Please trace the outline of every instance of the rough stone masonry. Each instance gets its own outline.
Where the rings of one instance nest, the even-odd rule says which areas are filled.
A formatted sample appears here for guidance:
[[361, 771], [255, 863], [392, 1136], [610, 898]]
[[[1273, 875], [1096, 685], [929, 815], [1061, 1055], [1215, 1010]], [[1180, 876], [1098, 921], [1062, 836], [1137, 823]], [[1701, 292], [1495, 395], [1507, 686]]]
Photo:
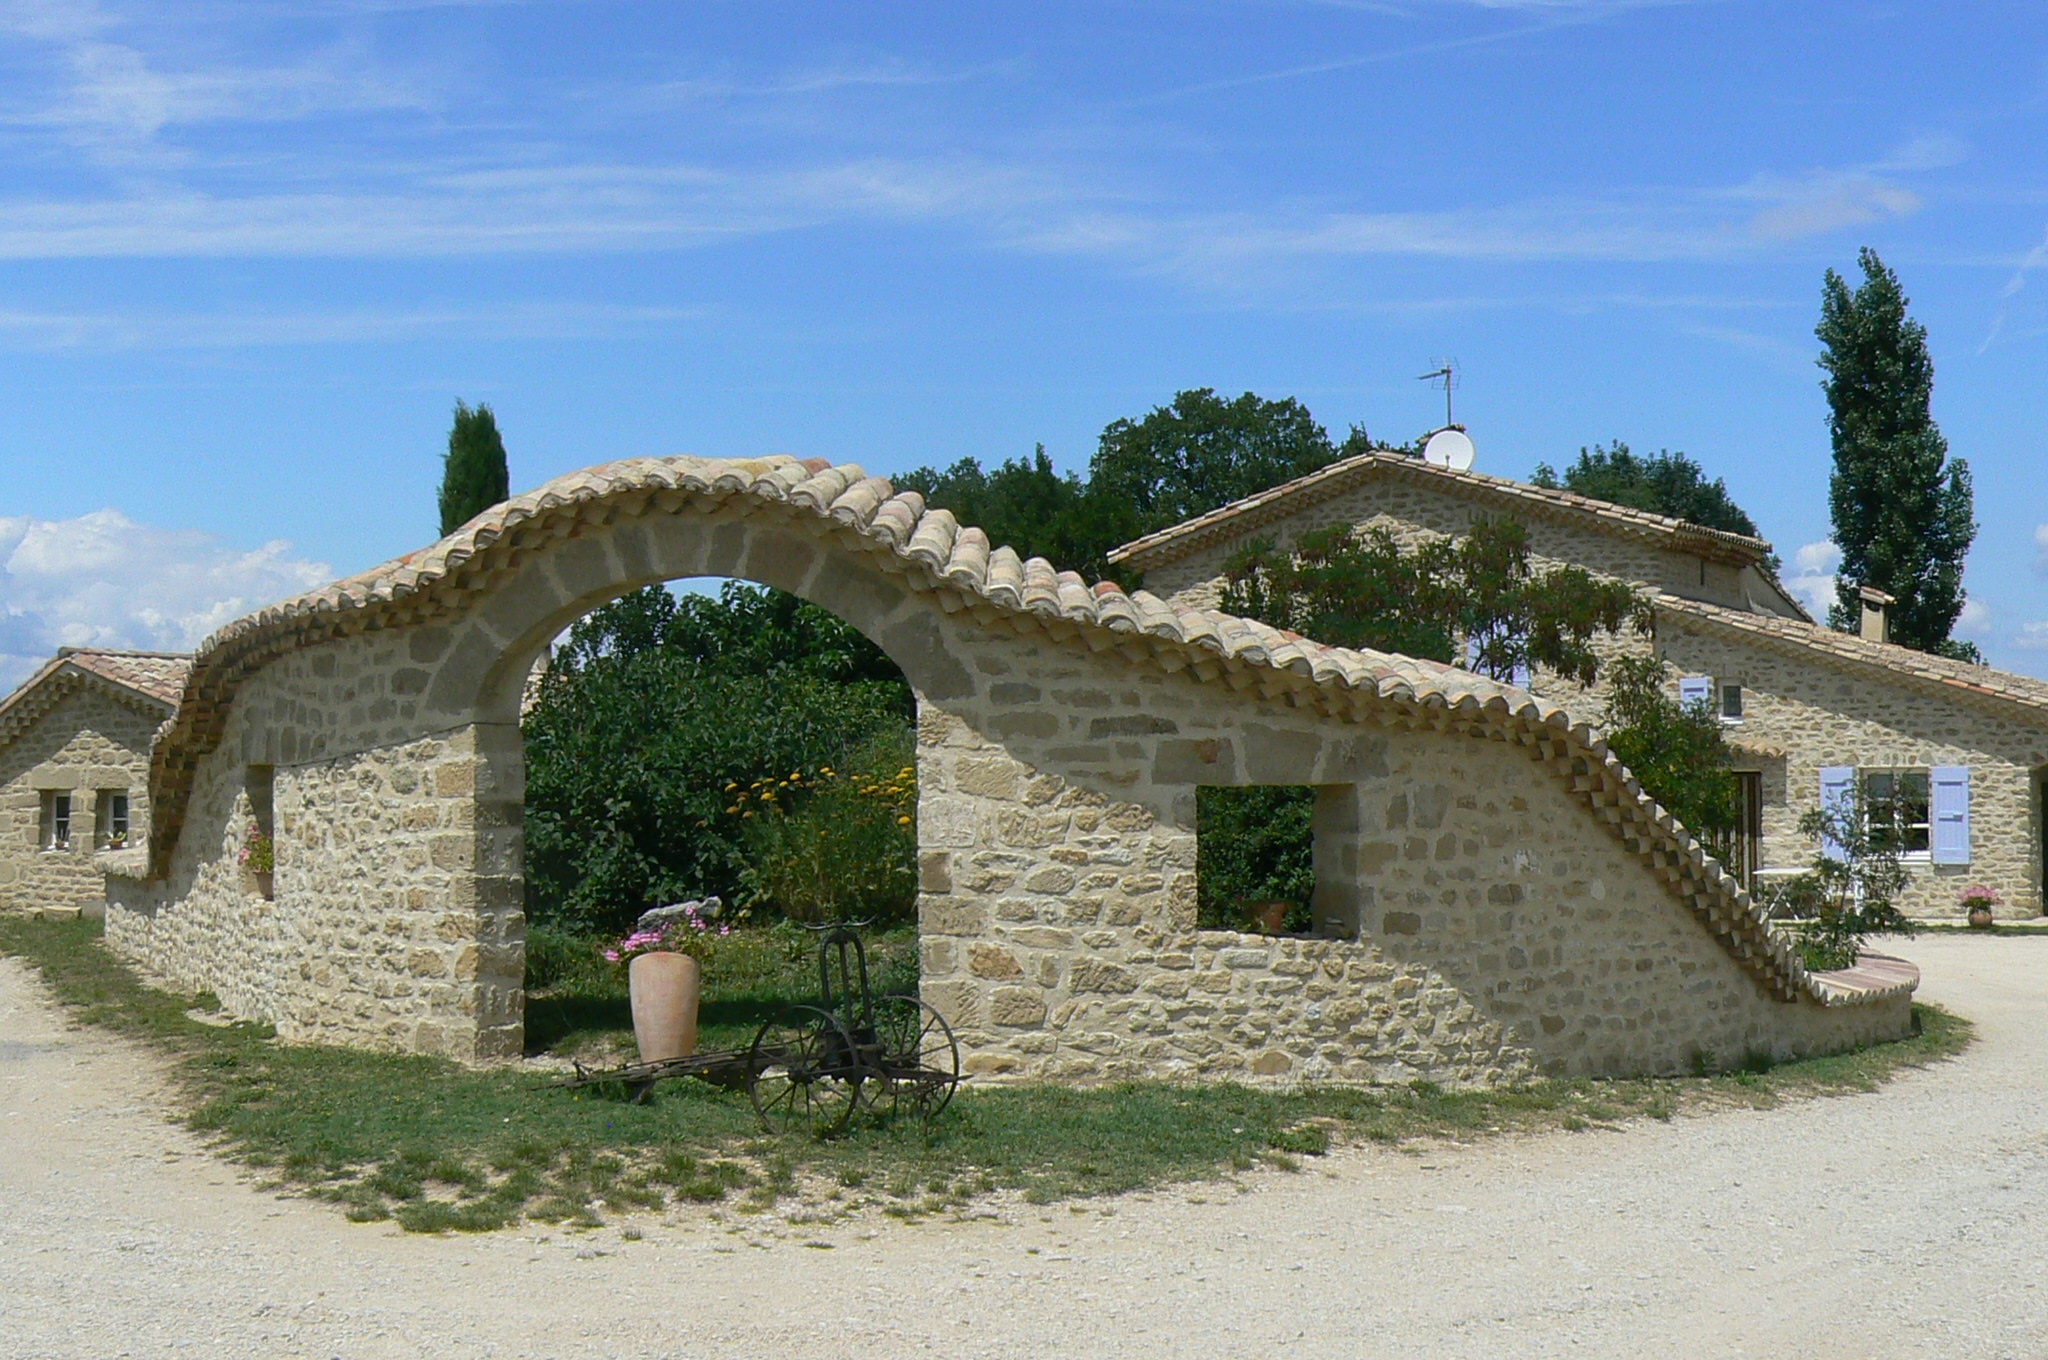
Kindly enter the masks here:
[[[161, 978], [214, 991], [237, 1014], [274, 1021], [283, 1037], [447, 1054], [468, 1063], [515, 1057], [522, 1049], [521, 687], [539, 649], [587, 610], [642, 584], [696, 575], [734, 576], [795, 592], [857, 626], [901, 666], [917, 695], [923, 993], [958, 1030], [968, 1071], [984, 1078], [1226, 1077], [1265, 1082], [1416, 1077], [1475, 1084], [1544, 1073], [1643, 1074], [1842, 1049], [1907, 1032], [1913, 977], [1810, 978], [1733, 880], [1628, 778], [1592, 729], [1548, 701], [1433, 662], [1325, 648], [1263, 626], [1055, 572], [848, 465], [671, 458], [607, 463], [506, 502], [434, 547], [230, 625], [200, 648], [183, 701], [153, 753], [148, 853], [107, 857], [110, 944]], [[1275, 939], [1195, 928], [1196, 789], [1258, 782], [1315, 786], [1316, 937]], [[248, 827], [268, 817], [276, 830], [275, 898], [262, 896], [236, 862]]]

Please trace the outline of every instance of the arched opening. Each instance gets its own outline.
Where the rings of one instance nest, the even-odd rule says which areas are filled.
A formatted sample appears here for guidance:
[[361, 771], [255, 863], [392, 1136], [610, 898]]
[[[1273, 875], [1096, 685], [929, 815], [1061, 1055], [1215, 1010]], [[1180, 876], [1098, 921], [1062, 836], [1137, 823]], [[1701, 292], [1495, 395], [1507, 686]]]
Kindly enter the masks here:
[[652, 910], [691, 904], [709, 924], [697, 941], [707, 954], [699, 1044], [704, 1049], [743, 1047], [764, 1019], [817, 990], [806, 925], [863, 920], [879, 991], [915, 993], [918, 985], [915, 698], [908, 681], [878, 645], [836, 614], [788, 592], [738, 579], [698, 577], [632, 589], [584, 615], [539, 655], [522, 701], [526, 1051], [601, 1063], [632, 1056], [632, 1024], [623, 969], [603, 957]]

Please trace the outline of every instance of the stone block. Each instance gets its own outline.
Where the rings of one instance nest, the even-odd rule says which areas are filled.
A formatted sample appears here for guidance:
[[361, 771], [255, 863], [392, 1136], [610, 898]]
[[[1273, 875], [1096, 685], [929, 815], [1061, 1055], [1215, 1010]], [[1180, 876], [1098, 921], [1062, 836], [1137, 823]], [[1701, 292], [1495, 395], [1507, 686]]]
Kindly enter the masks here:
[[1012, 1028], [1034, 1028], [1043, 1024], [1047, 1014], [1047, 1005], [1042, 992], [1022, 987], [998, 987], [993, 990], [989, 1004], [989, 1019], [991, 1024]]

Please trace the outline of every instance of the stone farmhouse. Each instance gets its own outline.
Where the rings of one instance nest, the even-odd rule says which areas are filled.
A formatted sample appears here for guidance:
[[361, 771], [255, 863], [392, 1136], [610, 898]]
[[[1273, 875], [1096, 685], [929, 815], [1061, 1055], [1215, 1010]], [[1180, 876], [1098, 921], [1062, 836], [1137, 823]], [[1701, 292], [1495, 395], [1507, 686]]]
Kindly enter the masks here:
[[[1252, 622], [1079, 578], [1018, 554], [859, 468], [777, 457], [737, 462], [680, 457], [622, 460], [566, 476], [496, 507], [431, 547], [230, 624], [204, 643], [150, 761], [148, 846], [105, 852], [108, 945], [170, 985], [212, 991], [234, 1015], [273, 1022], [283, 1037], [497, 1061], [523, 1051], [522, 689], [545, 644], [585, 612], [642, 584], [702, 575], [738, 577], [793, 592], [857, 626], [901, 667], [916, 693], [923, 993], [956, 1027], [967, 1071], [988, 1078], [1228, 1077], [1267, 1082], [1420, 1078], [1482, 1084], [1541, 1074], [1664, 1073], [1850, 1047], [1906, 1033], [1916, 972], [1895, 960], [1810, 976], [1733, 877], [1639, 788], [1588, 722], [1557, 701], [1434, 662], [1324, 647]], [[1315, 932], [1275, 938], [1196, 926], [1197, 791], [1261, 782], [1314, 786]], [[237, 859], [251, 832], [275, 836], [275, 884], [252, 884]]]
[[99, 911], [104, 905], [103, 875], [94, 865], [94, 853], [140, 841], [148, 824], [147, 770], [155, 731], [175, 710], [190, 658], [179, 654], [66, 647], [0, 703], [0, 911]]
[[[1462, 532], [1476, 517], [1513, 518], [1528, 528], [1532, 557], [1630, 582], [1654, 596], [1655, 640], [1624, 635], [1619, 648], [1653, 648], [1671, 665], [1674, 698], [1711, 704], [1738, 755], [1746, 812], [1730, 865], [1746, 885], [1810, 864], [1816, 847], [1799, 836], [1796, 823], [1809, 808], [1852, 806], [1859, 786], [1868, 802], [1896, 802], [1907, 824], [1910, 886], [1902, 907], [1913, 916], [1954, 918], [1964, 884], [1989, 883], [2002, 897], [2001, 917], [2030, 917], [2043, 913], [2043, 781], [2048, 768], [2048, 682], [1927, 655], [1886, 641], [1885, 595], [1867, 590], [1860, 637], [1818, 626], [1769, 572], [1769, 543], [1497, 476], [1440, 468], [1398, 454], [1358, 456], [1121, 547], [1111, 560], [1142, 572], [1147, 586], [1178, 607], [1214, 605], [1231, 555], [1258, 539], [1285, 546], [1309, 531], [1332, 524], [1381, 525], [1404, 541]], [[1605, 696], [1538, 673], [1531, 686], [1590, 724], [1601, 722]]]

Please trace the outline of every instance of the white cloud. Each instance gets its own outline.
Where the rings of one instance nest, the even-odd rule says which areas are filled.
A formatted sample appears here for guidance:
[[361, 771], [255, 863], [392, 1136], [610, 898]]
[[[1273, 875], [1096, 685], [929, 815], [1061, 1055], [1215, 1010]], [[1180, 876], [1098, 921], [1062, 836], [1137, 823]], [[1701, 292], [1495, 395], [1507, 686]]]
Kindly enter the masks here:
[[1804, 545], [1795, 551], [1791, 570], [1783, 576], [1783, 583], [1808, 609], [1817, 619], [1824, 619], [1829, 608], [1836, 600], [1836, 571], [1840, 563], [1841, 551], [1832, 541], [1824, 540]]
[[2015, 633], [2012, 639], [2012, 645], [2018, 648], [2029, 650], [2048, 650], [2048, 620], [2024, 623]]
[[2048, 575], [2048, 523], [2036, 525], [2032, 535], [2036, 550], [2034, 565], [2036, 571]]
[[1956, 622], [1955, 632], [1963, 637], [1988, 640], [1994, 613], [1987, 604], [1975, 599], [1966, 599]]
[[530, 302], [481, 307], [435, 307], [292, 312], [67, 312], [0, 309], [0, 352], [115, 351], [156, 348], [227, 349], [257, 346], [343, 344], [439, 337], [554, 339], [660, 334], [714, 318], [710, 309], [625, 306], [568, 302]]
[[237, 550], [211, 534], [137, 524], [115, 509], [105, 509], [67, 520], [0, 516], [0, 687], [12, 687], [63, 644], [187, 651], [215, 629], [264, 605], [308, 590], [332, 578], [330, 566], [295, 556], [288, 541], [274, 540], [250, 551]]

